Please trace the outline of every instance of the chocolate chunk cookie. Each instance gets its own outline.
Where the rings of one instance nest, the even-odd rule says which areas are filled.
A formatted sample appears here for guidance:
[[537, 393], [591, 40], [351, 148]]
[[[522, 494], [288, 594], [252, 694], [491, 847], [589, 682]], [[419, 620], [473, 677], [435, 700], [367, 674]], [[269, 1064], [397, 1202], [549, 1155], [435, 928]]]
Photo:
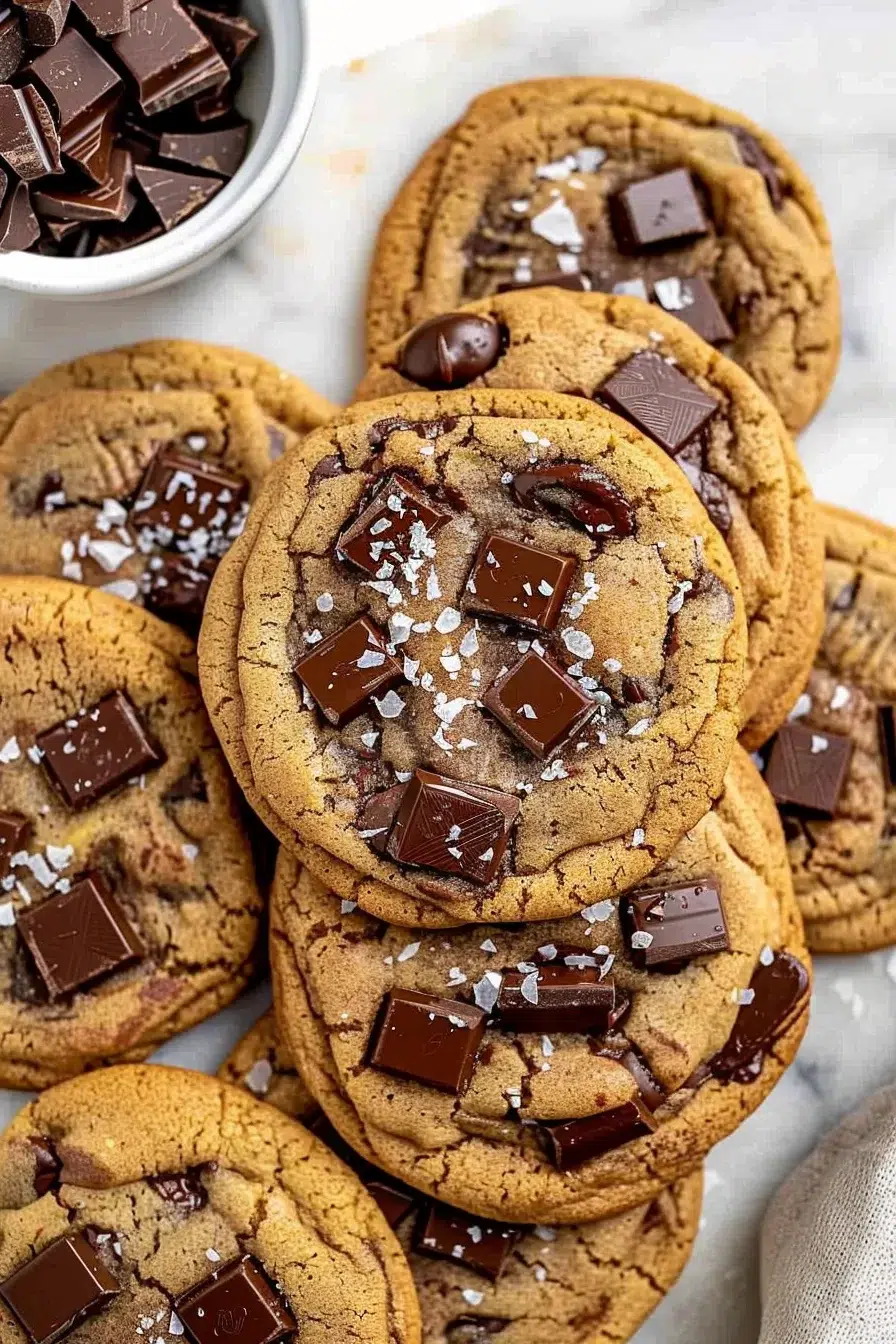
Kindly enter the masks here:
[[59, 393], [74, 390], [149, 391], [203, 390], [211, 393], [241, 389], [252, 393], [268, 421], [273, 455], [282, 452], [292, 434], [303, 434], [327, 421], [339, 409], [304, 384], [300, 379], [259, 357], [240, 350], [193, 341], [170, 339], [144, 342], [114, 350], [82, 356], [47, 370], [0, 402], [0, 439], [4, 438], [11, 424], [28, 408]]
[[104, 1070], [50, 1089], [23, 1110], [0, 1140], [0, 1336], [10, 1344], [89, 1339], [94, 1344], [179, 1338], [194, 1344], [237, 1338], [262, 1344], [301, 1338], [304, 1344], [350, 1339], [361, 1344], [419, 1344], [419, 1313], [407, 1264], [384, 1218], [357, 1178], [303, 1127], [243, 1092], [204, 1075], [164, 1067], [131, 1065]]
[[140, 1059], [168, 1038], [214, 1013], [238, 994], [252, 973], [262, 903], [233, 787], [190, 671], [193, 657], [189, 640], [147, 613], [96, 590], [56, 580], [4, 578], [0, 583], [0, 617], [5, 653], [0, 676], [0, 1079], [8, 1087], [40, 1087], [113, 1059]]
[[267, 1014], [246, 1034], [220, 1071], [220, 1076], [237, 1082], [303, 1121], [357, 1171], [393, 1227], [408, 1258], [421, 1306], [424, 1344], [467, 1344], [496, 1335], [508, 1344], [541, 1344], [547, 1326], [558, 1344], [609, 1344], [628, 1339], [677, 1279], [691, 1251], [699, 1220], [702, 1178], [699, 1172], [680, 1180], [647, 1205], [598, 1223], [554, 1227], [480, 1223], [475, 1216], [431, 1201], [355, 1156], [321, 1114], [308, 1107], [303, 1087], [281, 1041], [272, 1011]]
[[718, 805], [691, 830], [670, 859], [637, 890], [614, 900], [599, 900], [567, 918], [533, 926], [492, 924], [432, 932], [383, 925], [335, 897], [282, 851], [272, 898], [272, 960], [280, 1026], [303, 1078], [340, 1134], [366, 1159], [414, 1187], [483, 1217], [525, 1222], [573, 1223], [605, 1217], [650, 1201], [665, 1186], [696, 1168], [710, 1147], [734, 1129], [765, 1098], [793, 1057], [807, 1022], [809, 967], [777, 810], [745, 752], [736, 752]]
[[[495, 295], [428, 321], [380, 353], [358, 389], [357, 399], [387, 395], [421, 386], [443, 389], [462, 385], [549, 389], [593, 398], [634, 423], [682, 468], [729, 545], [741, 581], [749, 628], [748, 684], [742, 702], [744, 746], [757, 747], [780, 725], [807, 677], [823, 624], [822, 579], [823, 547], [810, 488], [791, 439], [768, 400], [744, 372], [679, 320], [690, 312], [685, 305], [672, 316], [634, 297], [589, 293], [572, 294], [556, 288]], [[686, 281], [677, 282], [682, 303], [691, 292]]]
[[268, 423], [251, 392], [147, 392], [67, 391], [36, 402], [19, 414], [0, 441], [0, 526], [7, 542], [7, 571], [65, 577], [143, 604], [162, 617], [197, 629], [214, 568], [243, 528], [249, 508], [271, 464]]
[[206, 702], [242, 788], [271, 830], [340, 895], [395, 923], [434, 924], [492, 918], [537, 920], [579, 909], [582, 888], [599, 900], [647, 876], [719, 792], [738, 723], [746, 630], [731, 557], [682, 475], [631, 427], [578, 399], [528, 392], [408, 394], [357, 406], [282, 459], [245, 534], [219, 567], [199, 645]]
[[808, 943], [817, 952], [842, 953], [859, 952], [896, 944], [896, 657], [892, 637], [896, 624], [896, 530], [828, 504], [818, 508], [826, 540], [825, 578], [827, 622], [816, 665], [787, 722], [766, 752], [765, 777], [782, 810], [797, 897], [804, 916]]
[[795, 162], [773, 138], [738, 114], [670, 86], [628, 79], [573, 78], [539, 80], [498, 88], [476, 99], [458, 123], [435, 144], [407, 180], [382, 224], [368, 289], [368, 350], [371, 358], [422, 319], [503, 290], [553, 283], [569, 289], [637, 294], [685, 317], [708, 340], [724, 347], [766, 390], [791, 430], [802, 429], [824, 400], [836, 370], [840, 340], [839, 298], [828, 227], [814, 190]]

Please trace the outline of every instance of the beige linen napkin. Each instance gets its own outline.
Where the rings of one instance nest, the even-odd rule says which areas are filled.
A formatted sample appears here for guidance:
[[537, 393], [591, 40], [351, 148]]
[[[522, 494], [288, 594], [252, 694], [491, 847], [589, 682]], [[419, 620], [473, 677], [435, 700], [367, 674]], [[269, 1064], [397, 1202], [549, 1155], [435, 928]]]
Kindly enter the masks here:
[[878, 1092], [821, 1141], [814, 1151], [777, 1192], [765, 1216], [761, 1240], [762, 1329], [759, 1344], [896, 1344], [896, 1085]]

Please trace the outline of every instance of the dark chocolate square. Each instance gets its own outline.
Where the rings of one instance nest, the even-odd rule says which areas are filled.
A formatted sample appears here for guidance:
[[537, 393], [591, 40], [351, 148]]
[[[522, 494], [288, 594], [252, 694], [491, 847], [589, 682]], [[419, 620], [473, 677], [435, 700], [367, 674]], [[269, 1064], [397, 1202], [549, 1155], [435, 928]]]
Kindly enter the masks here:
[[83, 1234], [77, 1233], [60, 1238], [44, 1248], [0, 1285], [0, 1293], [30, 1339], [39, 1344], [55, 1344], [81, 1323], [102, 1311], [122, 1289]]
[[616, 1005], [615, 985], [611, 979], [601, 979], [598, 968], [550, 964], [539, 968], [536, 973], [513, 970], [504, 973], [495, 1010], [502, 1025], [516, 1031], [546, 1034], [563, 1032], [576, 1033], [603, 1033], [608, 1030]]
[[495, 534], [490, 534], [482, 541], [467, 582], [463, 602], [466, 610], [512, 620], [524, 626], [550, 632], [556, 627], [565, 598], [575, 573], [577, 563], [574, 558], [557, 554]]
[[545, 1127], [543, 1131], [551, 1158], [558, 1169], [564, 1171], [575, 1169], [587, 1161], [651, 1133], [656, 1129], [656, 1123], [642, 1100], [638, 1098], [613, 1109], [588, 1117]]
[[822, 817], [833, 817], [848, 775], [854, 748], [853, 740], [845, 735], [816, 731], [795, 722], [789, 722], [780, 729], [774, 740], [765, 773], [765, 781], [779, 806]]
[[229, 70], [214, 46], [176, 0], [149, 0], [131, 13], [129, 29], [112, 38], [112, 49], [135, 83], [141, 108], [147, 116], [153, 116], [181, 102], [222, 86], [229, 79]]
[[704, 427], [719, 410], [719, 403], [655, 351], [645, 350], [634, 354], [610, 376], [599, 389], [599, 397], [609, 408], [622, 416], [655, 441], [667, 452], [674, 455]]
[[148, 736], [133, 704], [124, 692], [115, 690], [89, 708], [36, 736], [36, 744], [44, 754], [43, 763], [52, 781], [68, 805], [79, 810], [91, 805], [134, 778], [162, 764], [167, 758]]
[[367, 1180], [366, 1185], [368, 1192], [375, 1201], [390, 1227], [395, 1228], [400, 1224], [417, 1202], [418, 1194], [384, 1177], [377, 1176], [376, 1178]]
[[296, 1320], [268, 1278], [259, 1262], [253, 1256], [245, 1255], [219, 1269], [177, 1299], [175, 1304], [176, 1312], [195, 1344], [215, 1344], [234, 1337], [241, 1344], [276, 1344], [297, 1328]]
[[518, 816], [520, 805], [517, 798], [496, 790], [468, 784], [419, 768], [407, 785], [387, 842], [387, 853], [396, 861], [418, 867], [428, 867], [484, 885], [493, 880], [504, 854], [510, 831]]
[[339, 537], [337, 544], [338, 554], [369, 574], [375, 575], [384, 562], [399, 563], [425, 555], [430, 547], [430, 541], [452, 516], [448, 511], [439, 507], [424, 490], [399, 473], [392, 473], [387, 477], [367, 506]]
[[10, 873], [12, 857], [26, 848], [26, 842], [31, 828], [29, 820], [21, 814], [10, 812], [0, 812], [0, 880]]
[[597, 704], [549, 658], [529, 650], [517, 663], [494, 682], [483, 697], [483, 704], [527, 749], [540, 759], [547, 759], [561, 749], [585, 727], [597, 709]]
[[29, 949], [51, 999], [57, 999], [84, 987], [139, 959], [145, 953], [141, 941], [102, 876], [92, 871], [73, 884], [69, 891], [56, 894], [18, 913], [17, 924], [19, 932]]
[[685, 323], [710, 344], [719, 345], [734, 340], [734, 333], [720, 305], [714, 289], [703, 275], [698, 274], [690, 277], [669, 276], [654, 283], [654, 296], [656, 303], [666, 311]]
[[370, 1048], [370, 1064], [375, 1068], [457, 1095], [465, 1090], [471, 1078], [485, 1030], [487, 1014], [478, 1007], [432, 994], [395, 988], [386, 997]]
[[695, 957], [730, 950], [730, 945], [719, 883], [713, 877], [706, 877], [633, 893], [621, 898], [620, 907], [630, 955], [634, 964], [643, 970], [685, 962]]
[[370, 697], [386, 690], [403, 677], [401, 665], [386, 651], [386, 636], [368, 617], [361, 617], [316, 645], [296, 663], [296, 675], [316, 702], [327, 721], [339, 728], [363, 709]]
[[51, 98], [59, 118], [62, 151], [87, 170], [95, 182], [104, 182], [109, 170], [113, 140], [113, 130], [109, 117], [124, 92], [121, 77], [76, 27], [69, 27], [56, 45], [33, 60], [30, 71]]
[[621, 251], [633, 253], [669, 244], [679, 243], [708, 233], [709, 225], [690, 173], [685, 169], [675, 169], [630, 185], [611, 198], [611, 218], [617, 243]]
[[131, 522], [135, 527], [156, 529], [162, 533], [161, 542], [167, 546], [177, 538], [184, 539], [199, 529], [205, 529], [219, 538], [227, 536], [239, 516], [248, 497], [248, 482], [208, 459], [186, 457], [167, 447], [159, 450], [148, 465], [131, 511]]
[[505, 1267], [509, 1256], [521, 1235], [521, 1229], [511, 1225], [491, 1223], [450, 1207], [438, 1204], [433, 1204], [423, 1209], [414, 1232], [414, 1250], [432, 1258], [448, 1260], [461, 1265], [493, 1281], [499, 1278]]

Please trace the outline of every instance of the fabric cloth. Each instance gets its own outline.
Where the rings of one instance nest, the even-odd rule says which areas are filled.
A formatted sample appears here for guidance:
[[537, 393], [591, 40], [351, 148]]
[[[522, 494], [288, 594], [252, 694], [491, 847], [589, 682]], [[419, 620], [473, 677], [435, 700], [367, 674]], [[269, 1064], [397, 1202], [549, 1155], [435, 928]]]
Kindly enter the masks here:
[[896, 1344], [896, 1085], [878, 1092], [822, 1140], [810, 1156], [779, 1189], [767, 1211], [761, 1236], [762, 1327], [759, 1344]]

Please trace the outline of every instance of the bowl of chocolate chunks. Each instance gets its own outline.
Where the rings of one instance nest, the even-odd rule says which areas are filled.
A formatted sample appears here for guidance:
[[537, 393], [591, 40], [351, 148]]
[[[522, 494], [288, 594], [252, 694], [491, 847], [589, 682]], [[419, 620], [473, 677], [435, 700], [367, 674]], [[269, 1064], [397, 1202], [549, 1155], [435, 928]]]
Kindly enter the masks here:
[[93, 299], [137, 294], [158, 288], [206, 266], [238, 241], [289, 170], [306, 132], [317, 87], [307, 0], [0, 0], [0, 284], [48, 297]]

